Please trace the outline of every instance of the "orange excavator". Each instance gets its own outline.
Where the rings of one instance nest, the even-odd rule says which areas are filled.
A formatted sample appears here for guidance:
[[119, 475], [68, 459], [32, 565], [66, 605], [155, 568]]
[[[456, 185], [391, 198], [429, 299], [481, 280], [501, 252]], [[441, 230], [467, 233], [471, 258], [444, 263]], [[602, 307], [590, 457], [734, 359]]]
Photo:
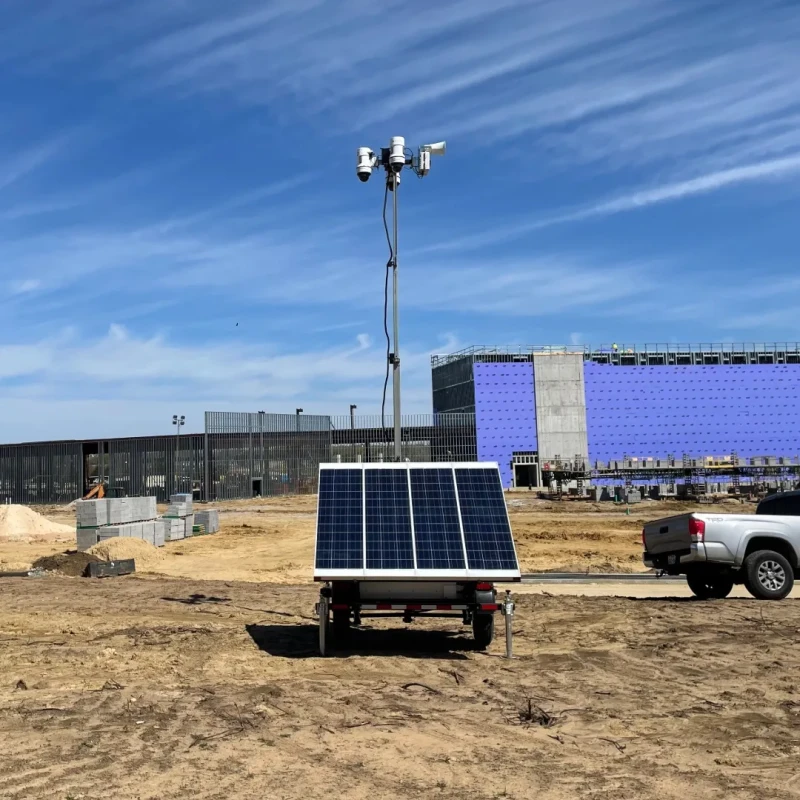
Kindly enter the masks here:
[[97, 482], [90, 490], [82, 499], [84, 500], [95, 499], [101, 499], [105, 497], [105, 484], [102, 482]]
[[125, 497], [127, 494], [123, 487], [116, 486], [112, 487], [108, 486], [104, 480], [100, 480], [83, 496], [82, 500], [97, 499], [102, 499], [107, 496], [112, 497]]

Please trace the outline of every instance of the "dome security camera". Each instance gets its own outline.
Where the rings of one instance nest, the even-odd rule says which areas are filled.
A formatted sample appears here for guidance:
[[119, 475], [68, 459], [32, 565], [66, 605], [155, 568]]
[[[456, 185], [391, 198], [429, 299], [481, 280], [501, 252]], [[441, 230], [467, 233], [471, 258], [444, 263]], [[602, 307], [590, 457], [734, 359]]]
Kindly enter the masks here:
[[391, 138], [390, 148], [389, 163], [392, 170], [396, 174], [401, 172], [406, 161], [405, 152], [405, 138], [397, 136]]
[[357, 176], [361, 182], [367, 182], [371, 175], [376, 162], [376, 156], [369, 147], [359, 147], [357, 150]]

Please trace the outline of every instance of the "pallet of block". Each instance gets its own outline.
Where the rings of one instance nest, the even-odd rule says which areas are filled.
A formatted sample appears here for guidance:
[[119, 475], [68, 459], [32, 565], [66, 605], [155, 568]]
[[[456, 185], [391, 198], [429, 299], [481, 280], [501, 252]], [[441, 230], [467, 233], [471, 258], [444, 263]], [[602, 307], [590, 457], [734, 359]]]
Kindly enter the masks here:
[[142, 522], [81, 528], [77, 529], [77, 550], [86, 551], [91, 547], [103, 541], [114, 538], [139, 538], [157, 547], [163, 546], [165, 542], [165, 526], [161, 519]]

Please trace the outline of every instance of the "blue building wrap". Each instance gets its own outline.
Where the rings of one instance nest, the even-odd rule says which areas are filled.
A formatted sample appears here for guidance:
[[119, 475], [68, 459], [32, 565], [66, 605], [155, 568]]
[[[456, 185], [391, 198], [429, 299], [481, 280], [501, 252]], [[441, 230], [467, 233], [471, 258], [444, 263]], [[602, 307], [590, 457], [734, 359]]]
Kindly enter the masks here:
[[483, 461], [497, 461], [504, 486], [510, 486], [512, 482], [511, 463], [514, 451], [535, 451], [537, 446], [535, 394], [532, 363], [475, 363], [473, 367], [478, 460]]
[[623, 366], [613, 366], [586, 362], [584, 367], [589, 453], [590, 460], [620, 459], [623, 455], [646, 457], [725, 455], [734, 452], [743, 457], [762, 455], [792, 456], [800, 454], [800, 366], [794, 365]]
[[[589, 457], [590, 461], [607, 461], [629, 457], [706, 456], [736, 453], [742, 458], [765, 455], [800, 456], [800, 365], [782, 364], [618, 366], [585, 361], [584, 372]], [[498, 462], [504, 485], [512, 485], [511, 464], [514, 452], [537, 451], [536, 406], [533, 363], [494, 362], [473, 364], [478, 459]]]

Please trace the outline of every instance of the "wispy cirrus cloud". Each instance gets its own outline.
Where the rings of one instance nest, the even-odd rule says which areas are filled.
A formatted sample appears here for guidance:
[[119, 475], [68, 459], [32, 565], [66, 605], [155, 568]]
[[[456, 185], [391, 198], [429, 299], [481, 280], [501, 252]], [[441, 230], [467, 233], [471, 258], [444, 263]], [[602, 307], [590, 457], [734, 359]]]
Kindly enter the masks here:
[[[345, 414], [349, 402], [357, 402], [361, 414], [378, 411], [385, 353], [367, 334], [357, 334], [345, 345], [311, 351], [278, 343], [246, 343], [231, 340], [202, 345], [180, 344], [163, 335], [140, 337], [116, 322], [101, 337], [88, 341], [83, 330], [68, 329], [29, 345], [0, 345], [0, 381], [14, 379], [14, 384], [2, 390], [4, 408], [20, 407], [26, 401], [33, 407], [49, 406], [49, 414], [39, 416], [26, 414], [15, 422], [15, 440], [63, 437], [59, 415], [81, 411], [76, 436], [109, 433], [97, 430], [96, 404], [102, 401], [105, 420], [115, 419], [114, 436], [141, 432], [144, 410], [152, 433], [154, 420], [168, 420], [171, 408], [194, 411], [193, 429], [202, 429], [202, 411], [211, 408], [254, 409], [264, 407], [281, 410], [300, 402], [307, 413]], [[429, 413], [428, 369], [431, 352], [410, 341], [404, 356], [404, 376], [409, 390], [406, 396], [406, 413]], [[458, 339], [445, 335], [438, 345], [449, 350], [462, 346]], [[342, 409], [337, 409], [335, 399], [342, 399]], [[95, 403], [94, 416], [87, 412]]]
[[800, 174], [800, 151], [785, 157], [752, 163], [704, 174], [692, 178], [634, 190], [617, 196], [540, 219], [495, 226], [489, 231], [466, 235], [419, 248], [418, 253], [439, 253], [482, 247], [526, 236], [531, 233], [551, 227], [594, 218], [605, 217], [712, 193], [721, 189], [757, 182], [781, 181]]

